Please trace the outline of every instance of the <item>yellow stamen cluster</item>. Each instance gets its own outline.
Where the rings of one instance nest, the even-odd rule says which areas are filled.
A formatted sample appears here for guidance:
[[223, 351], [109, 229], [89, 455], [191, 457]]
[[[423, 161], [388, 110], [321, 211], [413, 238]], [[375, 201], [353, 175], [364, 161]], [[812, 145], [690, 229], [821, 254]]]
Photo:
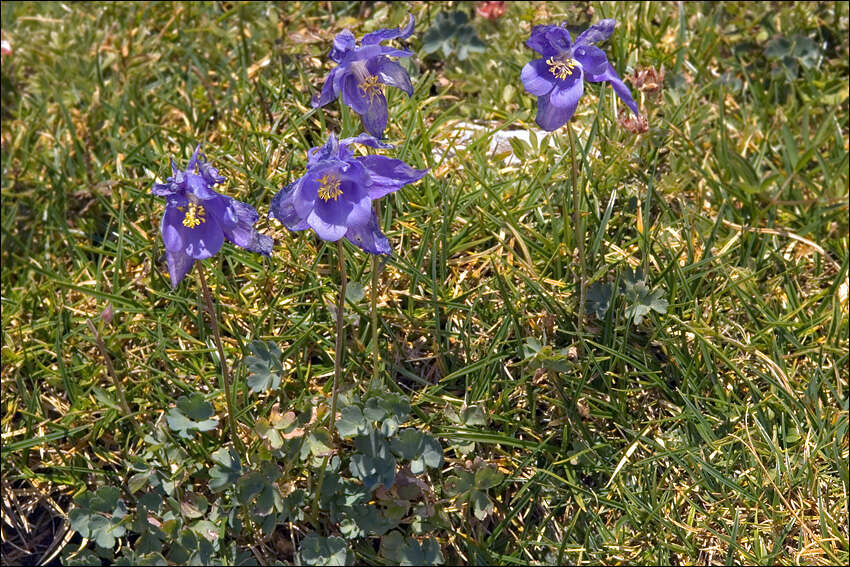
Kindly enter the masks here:
[[551, 57], [546, 60], [546, 64], [549, 65], [549, 71], [558, 79], [563, 80], [572, 75], [574, 69], [577, 65], [576, 61], [570, 58], [566, 59], [559, 59], [555, 57]]
[[[184, 216], [183, 225], [189, 228], [194, 228], [205, 222], [205, 209], [200, 205], [190, 202]], [[178, 210], [182, 212], [185, 210], [184, 207], [178, 207]]]
[[370, 104], [374, 97], [383, 93], [382, 84], [378, 82], [378, 77], [375, 75], [367, 75], [358, 86], [359, 88], [364, 94], [369, 96]]
[[319, 197], [326, 202], [330, 200], [336, 200], [343, 192], [340, 187], [340, 180], [335, 174], [327, 174], [318, 179], [320, 186], [317, 193]]

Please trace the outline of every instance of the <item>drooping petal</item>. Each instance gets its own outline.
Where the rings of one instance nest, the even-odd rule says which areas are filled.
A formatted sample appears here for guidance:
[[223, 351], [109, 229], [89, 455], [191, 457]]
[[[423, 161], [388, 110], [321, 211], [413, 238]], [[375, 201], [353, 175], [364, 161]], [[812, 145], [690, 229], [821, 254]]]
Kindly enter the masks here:
[[356, 78], [353, 74], [349, 74], [342, 80], [342, 101], [358, 114], [363, 115], [368, 111], [369, 103], [369, 98], [364, 91], [360, 89]]
[[166, 257], [172, 289], [176, 289], [178, 285], [191, 269], [196, 259], [189, 256], [182, 251], [173, 251], [166, 250]]
[[320, 94], [316, 95], [312, 98], [311, 104], [313, 108], [321, 107], [329, 103], [337, 98], [339, 94], [334, 85], [334, 80], [339, 67], [336, 67], [330, 71], [322, 87]]
[[410, 97], [413, 93], [413, 86], [406, 70], [399, 64], [390, 60], [385, 56], [380, 56], [367, 61], [367, 68], [371, 74], [377, 75], [380, 81], [384, 84], [398, 88], [403, 91]]
[[583, 45], [589, 45], [603, 41], [609, 38], [613, 32], [617, 22], [613, 19], [604, 19], [591, 26], [579, 35], [575, 43], [576, 47]]
[[365, 251], [374, 254], [391, 254], [391, 249], [388, 239], [381, 231], [378, 225], [376, 214], [372, 211], [370, 219], [368, 223], [350, 227], [345, 235], [348, 240]]
[[542, 128], [547, 131], [552, 131], [556, 130], [565, 124], [572, 116], [575, 109], [564, 108], [551, 104], [549, 95], [538, 97], [538, 109], [535, 122]]
[[569, 50], [571, 46], [571, 39], [565, 23], [561, 25], [537, 25], [533, 27], [530, 38], [526, 42], [526, 46], [536, 51], [545, 57], [555, 56]]
[[399, 189], [403, 186], [418, 181], [429, 171], [425, 169], [415, 169], [400, 160], [377, 155], [368, 155], [356, 158], [367, 170], [369, 174], [368, 194], [370, 198], [374, 200]]
[[631, 94], [629, 89], [620, 78], [613, 66], [609, 63], [605, 72], [595, 75], [588, 75], [585, 79], [591, 82], [597, 82], [606, 81], [611, 85], [617, 95], [632, 111], [635, 115], [639, 115], [638, 107]]
[[[203, 206], [206, 214], [214, 216], [223, 230], [228, 230], [236, 226], [239, 222], [238, 212], [233, 204], [239, 202], [234, 199], [223, 195], [218, 195], [217, 198], [208, 200], [203, 202]], [[256, 217], [252, 223], [256, 221]]]
[[[166, 208], [161, 220], [161, 233], [166, 250], [175, 252], [183, 250], [184, 238], [184, 228], [183, 223], [184, 213], [180, 210], [181, 206], [177, 203], [169, 204]], [[183, 199], [183, 205], [185, 205], [185, 199]]]
[[361, 117], [365, 130], [377, 138], [381, 138], [388, 122], [388, 111], [386, 99], [384, 95], [380, 93], [374, 93], [369, 99], [366, 113], [361, 113]]
[[536, 96], [542, 96], [548, 94], [553, 89], [555, 82], [554, 78], [548, 67], [544, 59], [537, 59], [526, 64], [523, 68], [521, 74], [521, 79], [526, 90], [530, 93]]
[[273, 198], [270, 208], [269, 216], [275, 218], [290, 230], [297, 231], [304, 230], [310, 228], [305, 219], [299, 216], [293, 204], [295, 182], [281, 189]]
[[223, 231], [225, 236], [230, 242], [247, 250], [269, 256], [272, 250], [273, 244], [273, 239], [265, 235], [261, 234], [253, 228], [253, 224], [257, 221], [258, 215], [253, 206], [231, 198], [230, 207], [235, 210], [238, 221], [234, 227]]
[[336, 35], [333, 41], [333, 46], [329, 53], [329, 58], [338, 63], [342, 61], [342, 60], [348, 52], [354, 49], [356, 44], [355, 37], [351, 31], [346, 29]]
[[372, 200], [367, 196], [364, 197], [356, 200], [351, 200], [351, 210], [346, 219], [346, 226], [349, 227], [367, 223], [372, 212]]
[[206, 215], [203, 222], [193, 227], [185, 227], [183, 234], [183, 250], [189, 256], [197, 260], [205, 259], [214, 255], [221, 249], [224, 239], [224, 234], [214, 215]]
[[367, 34], [361, 39], [361, 45], [370, 45], [379, 43], [388, 40], [398, 38], [405, 39], [413, 33], [415, 22], [413, 15], [409, 14], [408, 22], [402, 27], [377, 30]]
[[593, 75], [605, 72], [609, 63], [605, 54], [600, 48], [590, 45], [576, 47], [573, 51], [573, 57], [580, 63], [585, 74]]
[[299, 218], [306, 219], [313, 209], [318, 198], [318, 192], [320, 185], [318, 179], [324, 171], [317, 171], [317, 169], [308, 169], [308, 173], [295, 182], [293, 189], [292, 205], [296, 212]]

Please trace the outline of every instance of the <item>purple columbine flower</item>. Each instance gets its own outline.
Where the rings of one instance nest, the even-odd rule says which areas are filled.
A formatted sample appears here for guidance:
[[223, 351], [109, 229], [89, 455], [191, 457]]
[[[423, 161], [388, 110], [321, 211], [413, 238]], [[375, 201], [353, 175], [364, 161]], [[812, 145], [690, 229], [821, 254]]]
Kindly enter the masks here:
[[172, 158], [171, 163], [173, 174], [164, 184], [154, 183], [152, 190], [154, 195], [165, 197], [167, 202], [161, 223], [161, 232], [165, 247], [172, 288], [176, 288], [196, 261], [211, 257], [221, 249], [225, 238], [238, 246], [267, 256], [271, 253], [273, 241], [270, 237], [259, 234], [252, 226], [258, 219], [258, 214], [252, 206], [227, 196], [222, 195], [211, 189], [213, 185], [224, 182], [225, 178], [218, 175], [217, 169], [207, 163], [198, 143], [185, 171], [179, 171]]
[[536, 123], [546, 131], [556, 130], [570, 120], [584, 91], [584, 81], [597, 82], [606, 81], [611, 85], [619, 98], [638, 116], [638, 108], [629, 90], [620, 78], [601, 49], [593, 45], [610, 37], [616, 25], [616, 19], [605, 19], [593, 25], [579, 35], [574, 45], [565, 22], [561, 25], [535, 25], [525, 45], [544, 57], [527, 63], [522, 70], [521, 78], [526, 90], [539, 98]]
[[347, 29], [336, 35], [328, 57], [339, 65], [330, 71], [320, 93], [312, 99], [313, 108], [324, 106], [342, 94], [342, 101], [361, 116], [365, 130], [377, 138], [381, 138], [386, 127], [388, 118], [387, 102], [384, 93], [383, 84], [401, 89], [410, 97], [413, 93], [413, 87], [408, 74], [402, 66], [391, 60], [388, 56], [405, 57], [412, 56], [412, 51], [379, 45], [383, 41], [398, 38], [405, 39], [413, 33], [414, 19], [412, 15], [404, 28], [382, 29], [366, 34], [358, 46], [352, 32]]
[[332, 133], [324, 146], [311, 148], [308, 152], [307, 174], [276, 193], [271, 205], [270, 216], [278, 220], [291, 230], [297, 231], [312, 228], [320, 238], [329, 241], [336, 241], [344, 237], [360, 248], [373, 254], [391, 254], [391, 249], [386, 237], [381, 231], [371, 202], [420, 179], [427, 173], [427, 169], [417, 170], [400, 160], [377, 155], [354, 156], [349, 146], [356, 143], [378, 148], [393, 147], [365, 133], [356, 137], [339, 140]]

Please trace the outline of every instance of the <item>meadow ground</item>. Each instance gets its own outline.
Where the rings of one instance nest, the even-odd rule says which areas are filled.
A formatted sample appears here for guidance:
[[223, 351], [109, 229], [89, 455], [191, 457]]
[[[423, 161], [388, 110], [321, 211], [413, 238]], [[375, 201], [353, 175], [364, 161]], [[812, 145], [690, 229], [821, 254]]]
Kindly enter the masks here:
[[[458, 3], [2, 3], [2, 33], [12, 50], [2, 58], [2, 547], [3, 563], [121, 561], [327, 562], [489, 564], [566, 563], [711, 564], [844, 564], [848, 562], [848, 5], [843, 3], [508, 3], [502, 16], [489, 20]], [[336, 102], [317, 110], [309, 104], [332, 66], [326, 57], [334, 35], [348, 26], [357, 35], [402, 23], [408, 10], [417, 18], [406, 66], [415, 86], [412, 98], [389, 88], [389, 154], [431, 173], [380, 202], [381, 221], [394, 253], [381, 264], [346, 243], [347, 303], [341, 429], [329, 436], [326, 422], [334, 365], [335, 301], [339, 279], [335, 246], [265, 218], [273, 194], [305, 173], [306, 151], [334, 132], [350, 137], [360, 132], [359, 118]], [[153, 183], [170, 175], [169, 156], [183, 166], [198, 141], [227, 182], [218, 189], [259, 209], [258, 230], [276, 239], [270, 259], [229, 245], [203, 265], [218, 302], [226, 358], [234, 372], [234, 403], [241, 447], [231, 445], [216, 350], [195, 270], [172, 292], [159, 227], [165, 201], [150, 194]], [[533, 24], [569, 22], [575, 32], [607, 16], [620, 22], [603, 48], [636, 97], [649, 130], [635, 135], [620, 121], [623, 105], [606, 84], [588, 84], [573, 122], [545, 138], [534, 123], [537, 100], [523, 89], [519, 71], [536, 55], [524, 45]], [[394, 435], [398, 425], [424, 434], [409, 452], [399, 432], [389, 462], [358, 442], [368, 434]], [[363, 466], [390, 466], [397, 482], [365, 494], [355, 460]], [[437, 14], [462, 10], [482, 44], [438, 21]], [[424, 53], [431, 25], [442, 35], [448, 52]], [[277, 345], [282, 355], [248, 357], [255, 340]], [[496, 133], [530, 130], [536, 134], [492, 148]], [[268, 387], [255, 387], [257, 357], [266, 362]], [[131, 413], [126, 413], [107, 364], [112, 363]], [[587, 283], [586, 314], [580, 315], [581, 278]], [[439, 441], [443, 460], [426, 451], [430, 439]], [[654, 86], [641, 69], [665, 70]]]

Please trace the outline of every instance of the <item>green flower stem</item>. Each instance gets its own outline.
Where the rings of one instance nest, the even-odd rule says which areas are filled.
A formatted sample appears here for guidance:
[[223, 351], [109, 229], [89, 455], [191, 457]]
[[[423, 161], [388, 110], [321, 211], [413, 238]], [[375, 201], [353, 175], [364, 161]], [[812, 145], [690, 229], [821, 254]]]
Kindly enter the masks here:
[[129, 418], [134, 428], [138, 433], [139, 427], [137, 422], [131, 418], [132, 414], [125, 396], [123, 386], [116, 373], [110, 356], [102, 339], [96, 327], [89, 318], [86, 322], [95, 339], [96, 344], [104, 360], [108, 374], [112, 380], [118, 394], [121, 405], [126, 417]]
[[[378, 324], [377, 299], [379, 280], [379, 258], [375, 255], [371, 255], [371, 279], [370, 296], [371, 338], [371, 355], [373, 364], [372, 373], [372, 382], [370, 387], [377, 388], [379, 381], [381, 360], [378, 345]], [[378, 226], [380, 226], [380, 206], [376, 201], [375, 206], [375, 210]]]
[[[338, 392], [343, 368], [342, 359], [344, 351], [344, 313], [347, 278], [344, 259], [342, 239], [337, 241], [338, 270], [340, 278], [340, 289], [338, 299], [336, 317], [336, 336], [334, 366], [334, 377], [332, 389], [329, 428], [329, 436], [333, 439]], [[319, 502], [324, 478], [330, 455], [326, 455], [323, 459], [314, 493], [312, 524], [318, 527]]]
[[340, 280], [340, 288], [337, 306], [336, 321], [336, 337], [334, 367], [334, 377], [331, 401], [330, 426], [329, 424], [330, 435], [333, 436], [338, 392], [342, 374], [345, 336], [344, 333], [344, 316], [345, 298], [347, 283], [347, 278], [344, 259], [342, 239], [338, 239], [337, 244], [338, 268]]
[[207, 310], [211, 320], [211, 325], [219, 356], [222, 375], [223, 387], [225, 394], [229, 426], [231, 434], [231, 438], [236, 450], [244, 456], [244, 446], [239, 437], [235, 417], [230, 386], [230, 376], [223, 349], [219, 330], [217, 313], [215, 309], [211, 294], [206, 281], [203, 267], [201, 262], [197, 262], [199, 276]]
[[568, 122], [567, 129], [570, 144], [571, 164], [571, 181], [573, 197], [574, 229], [575, 246], [577, 247], [579, 255], [578, 277], [579, 297], [579, 307], [577, 315], [577, 335], [579, 340], [577, 347], [580, 355], [583, 344], [582, 331], [586, 297], [585, 280], [585, 262], [584, 239], [583, 216], [581, 212], [581, 198], [577, 180], [577, 170], [575, 146], [573, 129]]

